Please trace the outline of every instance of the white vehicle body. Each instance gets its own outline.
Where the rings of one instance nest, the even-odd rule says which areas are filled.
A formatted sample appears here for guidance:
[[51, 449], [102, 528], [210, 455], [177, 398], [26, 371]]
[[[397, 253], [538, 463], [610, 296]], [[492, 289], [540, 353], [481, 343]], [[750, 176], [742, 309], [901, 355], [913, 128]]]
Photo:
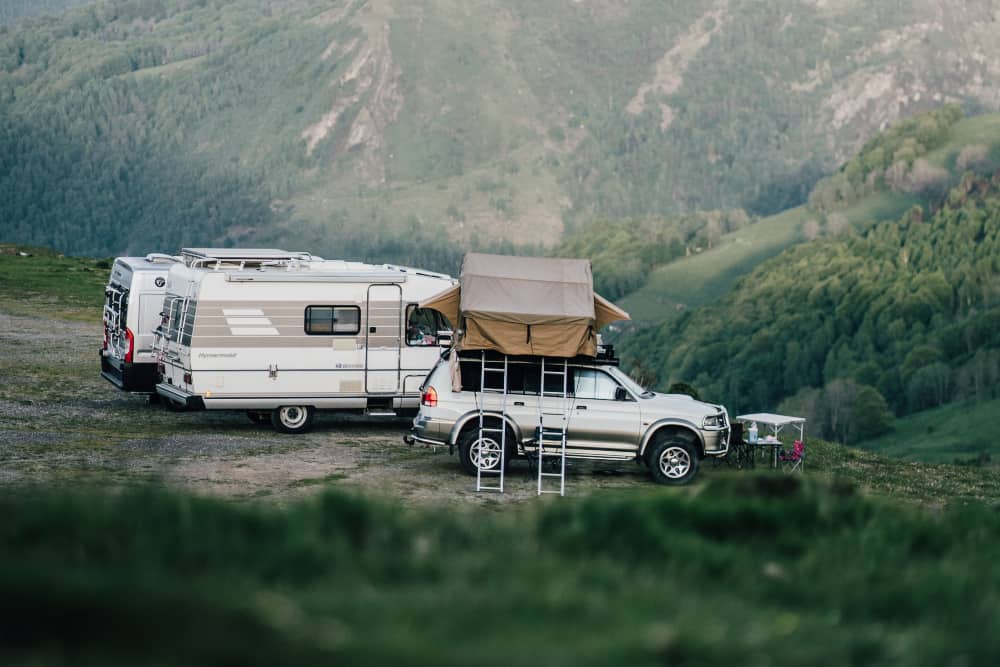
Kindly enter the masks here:
[[168, 271], [171, 265], [181, 262], [179, 257], [153, 253], [142, 257], [120, 257], [115, 259], [105, 291], [105, 303], [103, 315], [104, 342], [100, 351], [102, 376], [123, 391], [151, 394], [155, 392], [157, 360], [154, 348], [154, 331], [159, 324]]
[[[269, 411], [278, 430], [294, 432], [307, 428], [315, 409], [359, 410], [382, 414], [419, 406], [421, 383], [440, 355], [439, 331], [417, 330], [417, 320], [429, 314], [416, 308], [416, 303], [453, 285], [451, 277], [409, 268], [342, 261], [299, 259], [251, 262], [230, 260], [222, 251], [203, 251], [214, 256], [197, 259], [198, 250], [185, 250], [186, 262], [170, 268], [164, 307], [164, 320], [158, 335], [161, 378], [155, 390], [172, 405], [195, 409], [246, 409], [256, 421]], [[431, 323], [441, 324], [440, 314]]]

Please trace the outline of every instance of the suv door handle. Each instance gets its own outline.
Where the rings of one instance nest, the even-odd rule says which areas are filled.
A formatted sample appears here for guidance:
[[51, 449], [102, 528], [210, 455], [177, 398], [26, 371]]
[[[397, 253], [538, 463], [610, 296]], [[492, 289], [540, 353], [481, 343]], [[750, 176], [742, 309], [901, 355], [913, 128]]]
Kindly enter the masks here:
[[526, 404], [522, 401], [514, 401], [513, 405], [516, 406], [522, 406], [522, 407]]
[[578, 410], [586, 410], [588, 406], [584, 405], [577, 405], [576, 408]]

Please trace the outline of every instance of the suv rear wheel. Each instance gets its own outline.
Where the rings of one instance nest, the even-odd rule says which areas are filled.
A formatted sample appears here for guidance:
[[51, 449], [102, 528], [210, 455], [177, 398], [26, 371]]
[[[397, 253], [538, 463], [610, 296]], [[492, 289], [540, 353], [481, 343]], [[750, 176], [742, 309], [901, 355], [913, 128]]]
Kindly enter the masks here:
[[661, 484], [672, 485], [680, 485], [688, 483], [696, 475], [699, 465], [699, 459], [697, 449], [691, 442], [677, 435], [669, 435], [657, 439], [647, 456], [647, 461], [654, 481]]
[[[478, 428], [467, 428], [458, 439], [459, 451], [459, 461], [464, 472], [469, 475], [476, 475], [478, 466], [485, 471], [494, 471], [499, 470], [501, 459], [501, 446], [499, 435], [495, 433], [484, 433], [481, 439]], [[509, 464], [513, 449], [512, 445], [513, 435], [509, 429], [506, 434], [507, 448], [505, 463]]]

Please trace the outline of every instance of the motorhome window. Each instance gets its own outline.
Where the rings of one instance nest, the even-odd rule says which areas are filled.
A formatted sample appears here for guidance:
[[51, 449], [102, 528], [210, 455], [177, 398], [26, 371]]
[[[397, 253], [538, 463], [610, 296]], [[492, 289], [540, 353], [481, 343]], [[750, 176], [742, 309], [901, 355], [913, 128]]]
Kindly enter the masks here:
[[186, 310], [184, 313], [184, 321], [180, 331], [180, 344], [186, 346], [190, 346], [194, 325], [197, 302], [192, 300], [188, 302]]
[[616, 391], [619, 386], [610, 376], [603, 372], [595, 369], [575, 368], [573, 372], [575, 398], [582, 399], [615, 400]]
[[166, 336], [168, 340], [176, 342], [180, 323], [183, 300], [176, 297], [170, 305], [169, 318]]
[[162, 335], [167, 336], [173, 302], [179, 300], [178, 296], [168, 294], [164, 298], [159, 315], [160, 315], [160, 322], [157, 328], [157, 332]]
[[406, 341], [408, 346], [433, 346], [438, 344], [438, 332], [443, 331], [451, 331], [451, 326], [448, 320], [438, 310], [418, 308], [415, 304], [409, 304], [406, 311]]
[[312, 335], [357, 335], [360, 331], [360, 308], [356, 306], [337, 306], [306, 306], [304, 328], [306, 333]]

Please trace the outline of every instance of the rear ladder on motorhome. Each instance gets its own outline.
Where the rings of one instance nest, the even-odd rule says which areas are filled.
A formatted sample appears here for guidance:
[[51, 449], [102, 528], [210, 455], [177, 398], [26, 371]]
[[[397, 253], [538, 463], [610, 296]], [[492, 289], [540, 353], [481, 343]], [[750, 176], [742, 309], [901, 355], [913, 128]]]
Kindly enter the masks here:
[[[476, 491], [497, 491], [503, 494], [507, 444], [506, 413], [508, 394], [508, 358], [505, 354], [502, 359], [488, 359], [484, 349], [481, 354], [479, 411], [478, 418], [478, 456], [474, 456], [470, 450], [470, 456], [476, 465]], [[485, 483], [484, 477], [496, 476], [498, 484], [492, 485]], [[487, 442], [495, 444], [499, 441], [499, 453], [491, 446], [487, 449]], [[499, 457], [499, 465], [495, 470], [492, 466]]]
[[[554, 494], [565, 495], [566, 452], [569, 409], [569, 374], [568, 361], [546, 360], [543, 356], [541, 364], [538, 429], [536, 435], [537, 457], [537, 495]], [[558, 479], [559, 489], [546, 488], [545, 481], [548, 478]], [[547, 459], [553, 467], [558, 466], [557, 472], [548, 472], [546, 464]]]

